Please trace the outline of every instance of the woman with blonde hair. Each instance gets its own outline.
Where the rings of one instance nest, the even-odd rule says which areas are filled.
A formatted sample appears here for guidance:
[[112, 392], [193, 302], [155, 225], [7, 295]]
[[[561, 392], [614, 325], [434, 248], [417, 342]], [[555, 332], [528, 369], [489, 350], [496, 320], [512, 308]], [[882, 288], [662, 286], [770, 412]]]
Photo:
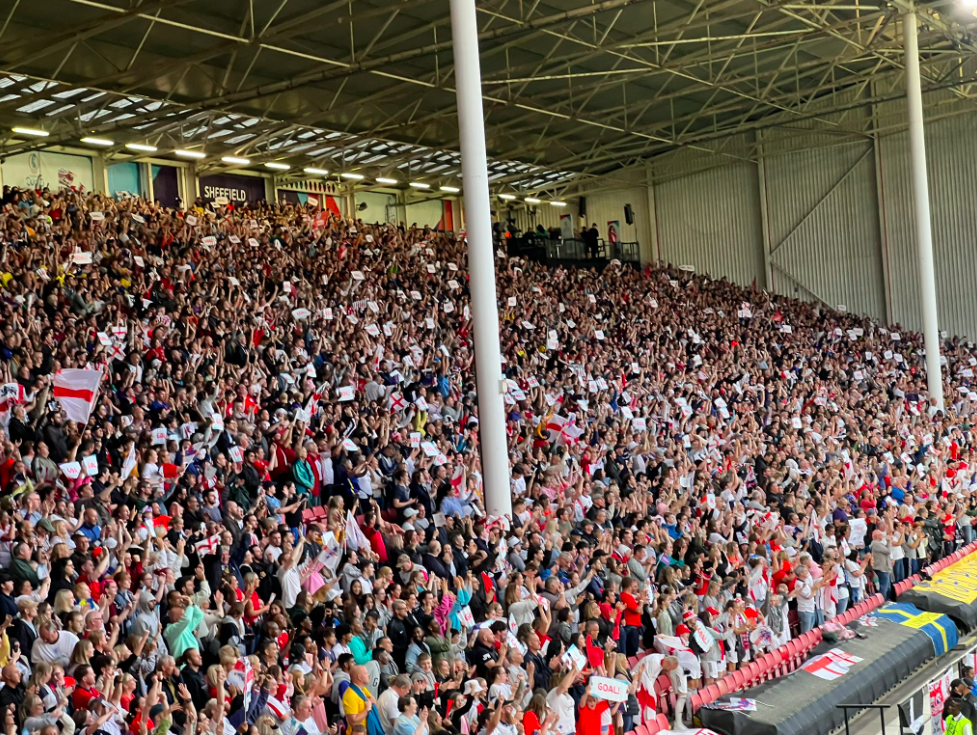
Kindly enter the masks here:
[[50, 663], [39, 661], [33, 665], [33, 671], [27, 683], [27, 689], [35, 691], [43, 699], [45, 711], [50, 711], [57, 707], [59, 701], [54, 688], [50, 684], [53, 672], [53, 667]]
[[123, 709], [128, 713], [135, 698], [138, 682], [135, 677], [128, 673], [123, 673], [119, 678], [117, 685], [121, 687], [121, 698], [120, 703]]
[[85, 665], [90, 665], [91, 659], [94, 655], [95, 649], [93, 642], [89, 639], [81, 639], [75, 646], [70, 657], [69, 663], [66, 669], [67, 676], [73, 676], [79, 667]]
[[[72, 550], [67, 543], [54, 543], [50, 551], [50, 556], [49, 560], [52, 564], [61, 559], [71, 557]], [[67, 532], [67, 527], [64, 521], [56, 521], [54, 525], [56, 529], [56, 536], [53, 538], [63, 539]]]
[[35, 629], [39, 629], [47, 623], [52, 622], [52, 607], [50, 603], [44, 602], [38, 604], [36, 617], [33, 622], [34, 622]]
[[94, 646], [96, 653], [109, 654], [113, 654], [113, 649], [118, 639], [118, 633], [116, 630], [110, 638], [105, 630], [90, 630], [87, 636]]
[[231, 702], [226, 687], [227, 674], [224, 667], [218, 664], [214, 664], [208, 668], [205, 676], [208, 687], [208, 691], [210, 698], [216, 700], [220, 695], [224, 700], [228, 706]]
[[61, 589], [55, 594], [53, 609], [54, 614], [60, 617], [76, 610], [76, 606], [74, 592], [69, 589]]
[[255, 724], [258, 731], [258, 735], [279, 735], [279, 728], [274, 718], [269, 715], [262, 715], [257, 720]]
[[35, 694], [30, 694], [25, 697], [20, 709], [20, 718], [25, 732], [37, 732], [48, 725], [57, 727], [63, 713], [63, 709], [57, 708], [50, 713], [46, 713], [41, 697]]
[[220, 648], [218, 652], [219, 656], [219, 665], [224, 669], [225, 677], [234, 667], [241, 656], [239, 651], [235, 646], [225, 645]]

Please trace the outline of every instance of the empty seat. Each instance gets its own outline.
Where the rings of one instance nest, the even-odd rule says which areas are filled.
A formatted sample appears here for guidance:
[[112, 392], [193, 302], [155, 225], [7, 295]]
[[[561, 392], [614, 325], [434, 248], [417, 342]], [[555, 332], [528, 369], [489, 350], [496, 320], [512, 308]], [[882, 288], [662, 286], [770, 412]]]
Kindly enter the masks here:
[[727, 677], [721, 678], [716, 685], [719, 693], [720, 697], [724, 696], [730, 693], [730, 685]]
[[748, 664], [746, 668], [746, 673], [748, 685], [752, 686], [759, 682], [761, 670], [761, 666], [758, 662], [754, 661]]
[[721, 695], [718, 685], [712, 684], [703, 690], [703, 704], [709, 704], [718, 700]]
[[661, 729], [665, 730], [670, 729], [670, 725], [667, 718], [664, 714], [658, 714], [657, 719], [657, 723]]
[[746, 681], [746, 673], [742, 670], [737, 670], [732, 673], [733, 688], [730, 691], [739, 691], [743, 689]]
[[692, 712], [695, 713], [702, 707], [702, 698], [698, 691], [696, 691], [691, 694], [690, 701]]

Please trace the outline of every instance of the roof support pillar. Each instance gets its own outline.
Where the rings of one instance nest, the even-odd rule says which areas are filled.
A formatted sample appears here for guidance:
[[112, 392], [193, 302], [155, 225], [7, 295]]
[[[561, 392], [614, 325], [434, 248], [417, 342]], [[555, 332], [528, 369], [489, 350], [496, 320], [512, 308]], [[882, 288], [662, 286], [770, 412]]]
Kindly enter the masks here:
[[476, 371], [476, 384], [479, 413], [479, 439], [486, 511], [489, 516], [512, 515], [503, 393], [505, 383], [502, 375], [495, 270], [495, 260], [492, 230], [475, 0], [450, 0], [452, 38], [466, 218]]
[[911, 173], [917, 247], [919, 289], [923, 323], [923, 331], [926, 354], [927, 384], [930, 403], [942, 410], [944, 402], [940, 354], [940, 343], [928, 184], [920, 74], [916, 15], [913, 10], [902, 15], [906, 73]]

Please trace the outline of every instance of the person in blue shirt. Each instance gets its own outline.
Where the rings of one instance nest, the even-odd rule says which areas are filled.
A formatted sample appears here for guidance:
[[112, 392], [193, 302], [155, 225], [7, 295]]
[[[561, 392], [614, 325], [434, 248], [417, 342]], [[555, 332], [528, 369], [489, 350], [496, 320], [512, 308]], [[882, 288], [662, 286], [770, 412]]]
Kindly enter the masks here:
[[400, 698], [397, 703], [401, 714], [394, 723], [392, 735], [426, 735], [428, 730], [427, 723], [426, 710], [420, 712], [424, 717], [419, 716], [418, 704], [413, 696], [408, 695]]
[[96, 510], [92, 508], [88, 508], [84, 514], [84, 521], [77, 531], [88, 539], [91, 544], [101, 539], [101, 528], [98, 522], [98, 515]]

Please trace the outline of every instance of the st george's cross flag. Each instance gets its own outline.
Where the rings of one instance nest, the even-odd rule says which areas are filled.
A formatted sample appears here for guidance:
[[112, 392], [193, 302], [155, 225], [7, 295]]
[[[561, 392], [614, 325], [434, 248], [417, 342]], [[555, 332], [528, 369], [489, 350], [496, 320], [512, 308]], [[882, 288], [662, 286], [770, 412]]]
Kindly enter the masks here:
[[55, 373], [53, 384], [53, 397], [58, 400], [68, 419], [80, 424], [87, 424], [97, 398], [99, 386], [103, 376], [103, 370], [65, 369]]
[[833, 680], [847, 674], [853, 665], [862, 661], [863, 659], [846, 653], [838, 649], [832, 649], [826, 653], [812, 659], [802, 666], [802, 670], [826, 680]]
[[203, 556], [213, 554], [219, 548], [221, 539], [219, 534], [215, 534], [212, 536], [194, 543], [194, 548], [199, 556]]

